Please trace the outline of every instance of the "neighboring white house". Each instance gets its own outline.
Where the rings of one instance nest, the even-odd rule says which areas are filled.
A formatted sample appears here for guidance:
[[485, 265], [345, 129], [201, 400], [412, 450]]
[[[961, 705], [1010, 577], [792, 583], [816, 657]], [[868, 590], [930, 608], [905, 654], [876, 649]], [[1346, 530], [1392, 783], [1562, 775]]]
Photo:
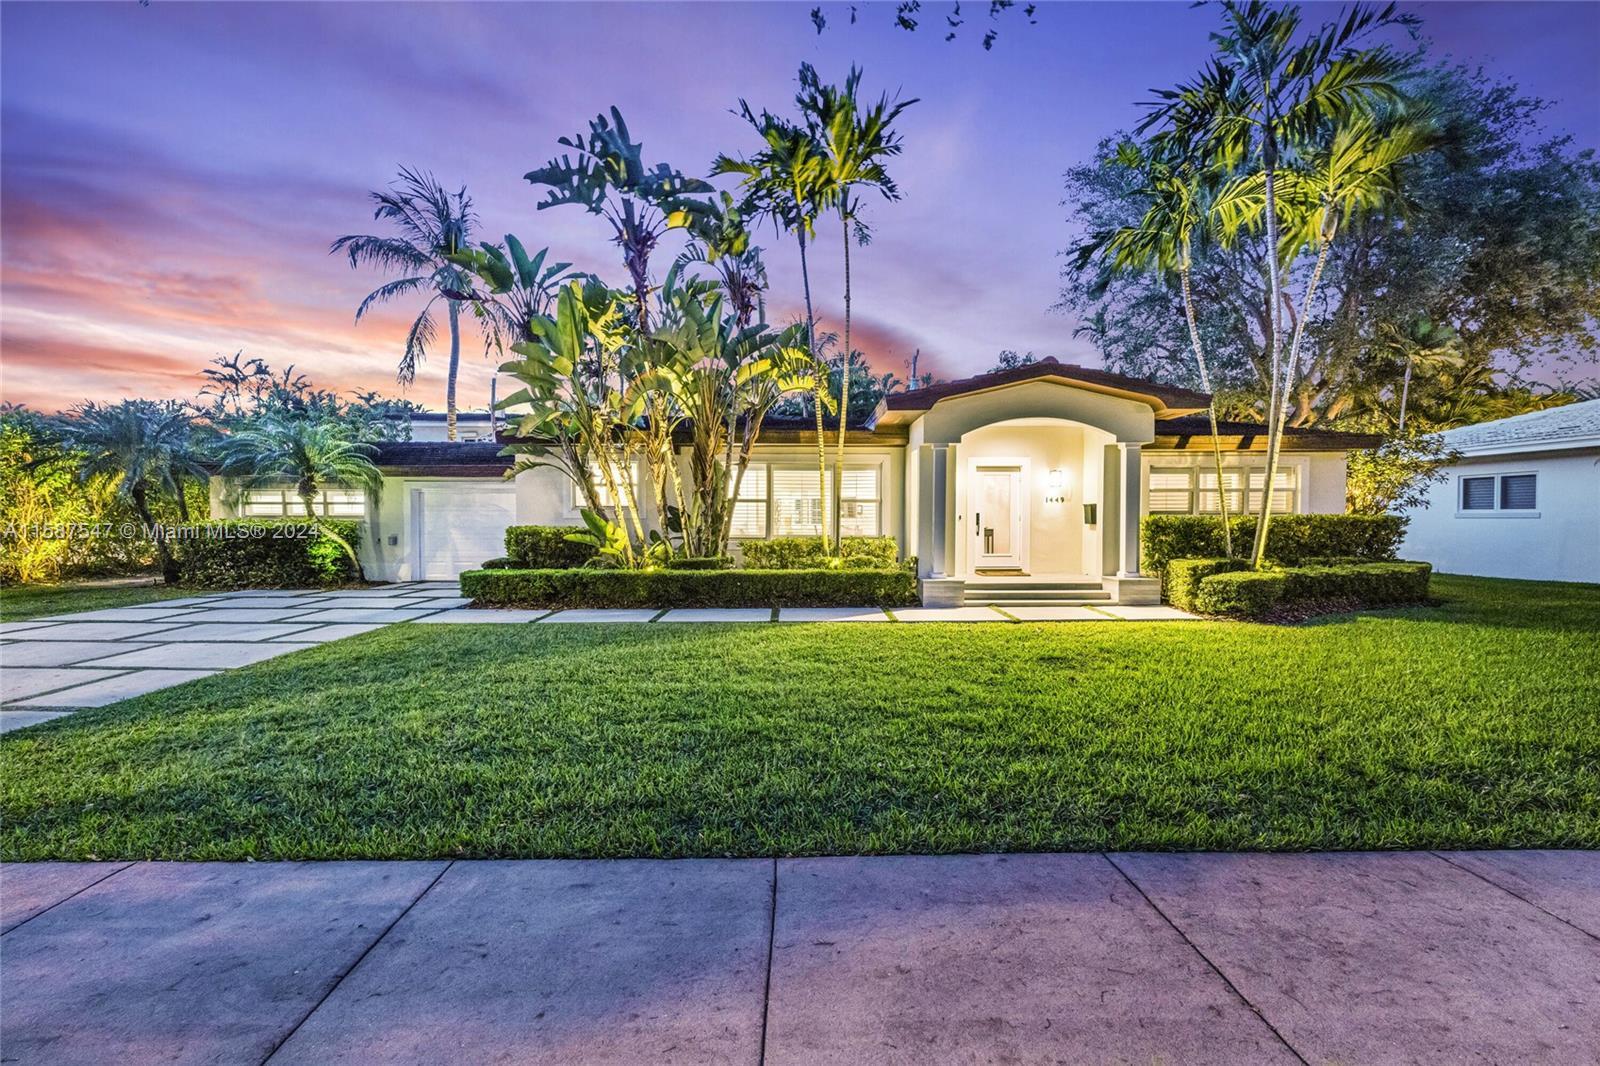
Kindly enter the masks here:
[[1447, 469], [1448, 479], [1432, 488], [1427, 508], [1413, 510], [1402, 552], [1404, 557], [1431, 561], [1439, 572], [1513, 578], [1600, 582], [1600, 400], [1592, 400], [1447, 431], [1441, 436], [1463, 459]]
[[[839, 506], [845, 535], [892, 535], [904, 554], [917, 556], [925, 603], [985, 603], [1002, 584], [1011, 597], [1037, 592], [1041, 599], [1089, 587], [1123, 603], [1154, 601], [1159, 582], [1138, 569], [1138, 526], [1145, 513], [1216, 513], [1219, 500], [1203, 394], [1050, 360], [887, 397], [865, 425], [849, 430]], [[362, 551], [369, 575], [389, 580], [448, 579], [503, 553], [503, 530], [513, 524], [581, 525], [578, 490], [561, 472], [547, 467], [524, 469], [507, 479], [512, 462], [492, 439], [454, 442], [418, 440], [379, 447], [385, 487], [377, 504], [330, 492], [328, 514], [365, 514], [368, 525]], [[797, 422], [766, 422], [735, 508], [734, 541], [820, 533], [825, 505], [819, 493], [814, 430]], [[1347, 450], [1376, 446], [1378, 438], [1314, 430], [1290, 430], [1272, 494], [1275, 507], [1285, 513], [1343, 513]], [[1259, 507], [1265, 483], [1263, 426], [1225, 422], [1219, 428], [1226, 453], [1224, 483], [1231, 513]], [[213, 513], [261, 516], [295, 511], [292, 496], [268, 490], [241, 498], [217, 485]]]

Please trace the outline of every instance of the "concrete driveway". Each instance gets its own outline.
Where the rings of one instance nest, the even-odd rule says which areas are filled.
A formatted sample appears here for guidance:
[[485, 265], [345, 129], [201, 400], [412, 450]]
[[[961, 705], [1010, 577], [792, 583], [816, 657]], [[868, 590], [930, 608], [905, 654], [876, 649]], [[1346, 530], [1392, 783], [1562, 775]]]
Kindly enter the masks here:
[[1276, 855], [1099, 854], [661, 861], [474, 861], [221, 864], [40, 864], [0, 867], [0, 1045], [5, 1063], [714, 1063], [765, 1064], [1120, 1063], [1594, 1063], [1600, 1054], [1600, 852], [1487, 852]]

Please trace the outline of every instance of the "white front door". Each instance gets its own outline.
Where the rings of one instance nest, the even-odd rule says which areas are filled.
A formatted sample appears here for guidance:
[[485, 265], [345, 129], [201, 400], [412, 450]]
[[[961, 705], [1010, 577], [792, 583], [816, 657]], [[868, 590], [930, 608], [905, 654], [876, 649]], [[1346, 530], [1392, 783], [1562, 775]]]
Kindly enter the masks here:
[[969, 490], [970, 509], [973, 515], [970, 555], [974, 569], [1021, 569], [1025, 567], [1024, 523], [1026, 519], [1021, 466], [973, 464], [972, 481]]

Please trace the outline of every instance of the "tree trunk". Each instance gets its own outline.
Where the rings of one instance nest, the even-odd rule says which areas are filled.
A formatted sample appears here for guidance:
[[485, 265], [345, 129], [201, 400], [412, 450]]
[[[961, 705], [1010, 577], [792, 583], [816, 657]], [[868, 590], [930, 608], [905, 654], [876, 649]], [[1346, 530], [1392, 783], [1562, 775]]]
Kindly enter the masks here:
[[455, 441], [457, 436], [457, 380], [460, 357], [459, 305], [455, 300], [448, 300], [448, 312], [451, 343], [446, 392], [447, 420], [447, 441]]
[[[1278, 254], [1278, 225], [1276, 215], [1276, 194], [1275, 171], [1277, 150], [1272, 115], [1268, 115], [1263, 144], [1266, 246], [1266, 260], [1269, 279], [1270, 335], [1268, 342], [1269, 391], [1267, 417], [1269, 465], [1275, 460], [1277, 443], [1282, 431], [1281, 406], [1279, 387], [1279, 357], [1281, 322], [1281, 281]], [[1263, 515], [1257, 522], [1251, 556], [1251, 569], [1260, 569], [1264, 559], [1270, 510], [1270, 480], [1273, 475], [1269, 472], [1269, 483], [1264, 486]], [[1248, 477], [1244, 488], [1246, 505], [1248, 506]]]
[[132, 485], [131, 496], [135, 511], [141, 522], [152, 537], [162, 572], [164, 583], [170, 585], [177, 584], [180, 576], [178, 568], [166, 542], [164, 531], [157, 523], [149, 509], [146, 484], [141, 480]]
[[1403, 380], [1398, 425], [1396, 433], [1397, 438], [1403, 437], [1410, 382], [1411, 378], [1413, 362], [1412, 356], [1408, 354]]
[[[829, 553], [829, 525], [827, 513], [829, 498], [826, 470], [826, 442], [823, 418], [823, 402], [827, 394], [826, 371], [819, 365], [815, 366], [817, 384], [814, 389], [814, 399], [819, 475], [819, 504], [823, 512], [818, 518], [823, 554]], [[809, 281], [804, 224], [800, 223], [797, 228], [807, 320], [807, 349], [813, 363], [817, 364], [814, 330], [814, 315]]]
[[[1208, 411], [1217, 479], [1217, 488], [1225, 554], [1228, 559], [1233, 559], [1233, 548], [1227, 502], [1227, 491], [1225, 486], [1222, 455], [1218, 432], [1214, 395], [1208, 405]], [[1192, 301], [1189, 267], [1186, 259], [1180, 268], [1181, 289], [1188, 327], [1203, 387], [1208, 394], [1212, 394], [1212, 387]]]
[[849, 220], [842, 206], [840, 214], [843, 233], [844, 293], [844, 356], [841, 371], [840, 404], [835, 468], [837, 473], [833, 488], [833, 524], [836, 547], [842, 557], [842, 492], [846, 439], [848, 423], [851, 368], [851, 289]]

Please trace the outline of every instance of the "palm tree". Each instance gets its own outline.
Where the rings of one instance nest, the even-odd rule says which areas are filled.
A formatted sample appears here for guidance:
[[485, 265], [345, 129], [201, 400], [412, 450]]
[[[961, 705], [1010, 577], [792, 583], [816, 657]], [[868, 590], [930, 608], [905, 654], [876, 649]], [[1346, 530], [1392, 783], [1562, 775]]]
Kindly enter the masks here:
[[725, 191], [716, 200], [683, 199], [673, 202], [668, 215], [668, 226], [686, 229], [692, 240], [673, 266], [679, 272], [698, 264], [710, 266], [716, 273], [724, 295], [739, 327], [744, 328], [764, 319], [763, 294], [769, 285], [760, 247], [752, 245], [749, 223], [761, 210], [753, 197], [737, 202]]
[[[740, 100], [740, 113], [761, 137], [766, 146], [748, 161], [721, 155], [713, 162], [712, 173], [741, 175], [742, 186], [779, 230], [794, 232], [799, 248], [806, 316], [806, 351], [813, 361], [818, 359], [815, 341], [815, 318], [810, 285], [807, 255], [808, 238], [813, 237], [816, 218], [833, 197], [823, 149], [809, 128], [763, 111], [758, 117], [746, 101]], [[823, 409], [833, 403], [827, 390], [827, 371], [819, 365], [815, 373], [815, 409], [820, 503], [824, 511], [819, 528], [824, 552], [829, 548], [829, 532], [826, 511], [829, 498], [826, 464], [826, 445]]]
[[436, 336], [432, 311], [437, 300], [446, 299], [450, 341], [450, 359], [446, 384], [447, 439], [455, 440], [457, 412], [456, 392], [460, 355], [460, 301], [471, 287], [465, 270], [451, 259], [466, 249], [477, 220], [465, 187], [451, 194], [430, 174], [402, 166], [398, 179], [387, 191], [373, 191], [374, 219], [394, 223], [398, 236], [346, 235], [333, 242], [329, 254], [347, 254], [352, 269], [365, 265], [404, 275], [373, 290], [359, 305], [355, 316], [358, 323], [373, 305], [404, 296], [424, 293], [428, 298], [408, 331], [396, 379], [405, 386], [414, 382], [418, 363], [426, 358], [426, 349]]
[[1459, 368], [1465, 363], [1459, 353], [1460, 335], [1448, 325], [1435, 323], [1426, 317], [1419, 317], [1402, 329], [1392, 323], [1385, 323], [1379, 342], [1394, 355], [1404, 359], [1404, 365], [1395, 437], [1404, 438], [1413, 367], [1419, 363], [1431, 369], [1443, 367]]
[[[1264, 222], [1269, 295], [1268, 336], [1267, 478], [1251, 556], [1253, 567], [1263, 562], [1271, 513], [1271, 488], [1279, 457], [1287, 397], [1295, 369], [1295, 353], [1284, 354], [1282, 342], [1283, 280], [1300, 246], [1290, 242], [1288, 257], [1279, 233], [1284, 211], [1279, 202], [1279, 169], [1303, 147], [1314, 143], [1329, 122], [1371, 115], [1381, 106], [1405, 103], [1400, 85], [1408, 60], [1383, 47], [1359, 47], [1362, 39], [1383, 26], [1415, 27], [1416, 16], [1397, 13], [1394, 3], [1381, 8], [1352, 7], [1340, 21], [1303, 35], [1299, 7], [1275, 8], [1257, 0], [1224, 3], [1225, 29], [1213, 35], [1219, 55], [1195, 80], [1158, 93], [1151, 112], [1137, 128], [1140, 133], [1159, 127], [1158, 139], [1170, 142], [1177, 154], [1222, 169], [1239, 171], [1254, 164], [1256, 170], [1245, 179], [1259, 183], [1261, 204], [1254, 217]], [[1249, 211], [1238, 211], [1231, 229], [1235, 237], [1248, 230]]]
[[218, 449], [223, 475], [239, 478], [241, 491], [286, 481], [292, 483], [308, 518], [320, 532], [341, 546], [364, 581], [365, 577], [356, 550], [318, 515], [314, 502], [326, 487], [334, 485], [362, 489], [374, 505], [381, 494], [382, 476], [374, 461], [376, 447], [358, 438], [345, 423], [330, 418], [269, 413], [235, 430], [223, 439]]
[[1210, 200], [1212, 182], [1187, 160], [1160, 158], [1161, 145], [1144, 148], [1129, 141], [1118, 147], [1117, 163], [1141, 173], [1149, 206], [1137, 225], [1094, 235], [1076, 250], [1079, 270], [1097, 256], [1105, 260], [1107, 271], [1135, 270], [1167, 277], [1177, 275], [1189, 336], [1203, 390], [1210, 396], [1208, 408], [1225, 557], [1234, 557], [1228, 499], [1217, 420], [1217, 407], [1208, 362], [1198, 325], [1190, 280], [1196, 238], [1204, 242], [1212, 236]]
[[151, 512], [151, 493], [182, 494], [184, 475], [204, 479], [208, 474], [194, 445], [192, 417], [186, 406], [173, 401], [126, 400], [110, 406], [91, 402], [77, 405], [58, 426], [62, 442], [82, 456], [78, 473], [83, 482], [102, 476], [115, 480], [118, 494], [130, 501], [142, 525], [151, 534], [166, 584], [175, 584], [180, 576], [163, 531]]
[[833, 509], [836, 537], [842, 537], [842, 517], [837, 497], [841, 489], [849, 407], [852, 300], [850, 254], [853, 227], [857, 241], [865, 244], [869, 234], [859, 215], [860, 199], [852, 193], [857, 187], [876, 188], [887, 201], [899, 200], [899, 190], [888, 174], [883, 161], [902, 152], [900, 137], [891, 124], [916, 100], [892, 101], [885, 95], [872, 107], [864, 111], [858, 105], [857, 94], [863, 71], [857, 67], [851, 67], [843, 88], [823, 84], [810, 63], [801, 64], [799, 76], [801, 88], [796, 100], [824, 154], [824, 181], [840, 220], [843, 248], [844, 306], [843, 349], [847, 354], [845, 371], [841, 375], [836, 461], [835, 502]]

